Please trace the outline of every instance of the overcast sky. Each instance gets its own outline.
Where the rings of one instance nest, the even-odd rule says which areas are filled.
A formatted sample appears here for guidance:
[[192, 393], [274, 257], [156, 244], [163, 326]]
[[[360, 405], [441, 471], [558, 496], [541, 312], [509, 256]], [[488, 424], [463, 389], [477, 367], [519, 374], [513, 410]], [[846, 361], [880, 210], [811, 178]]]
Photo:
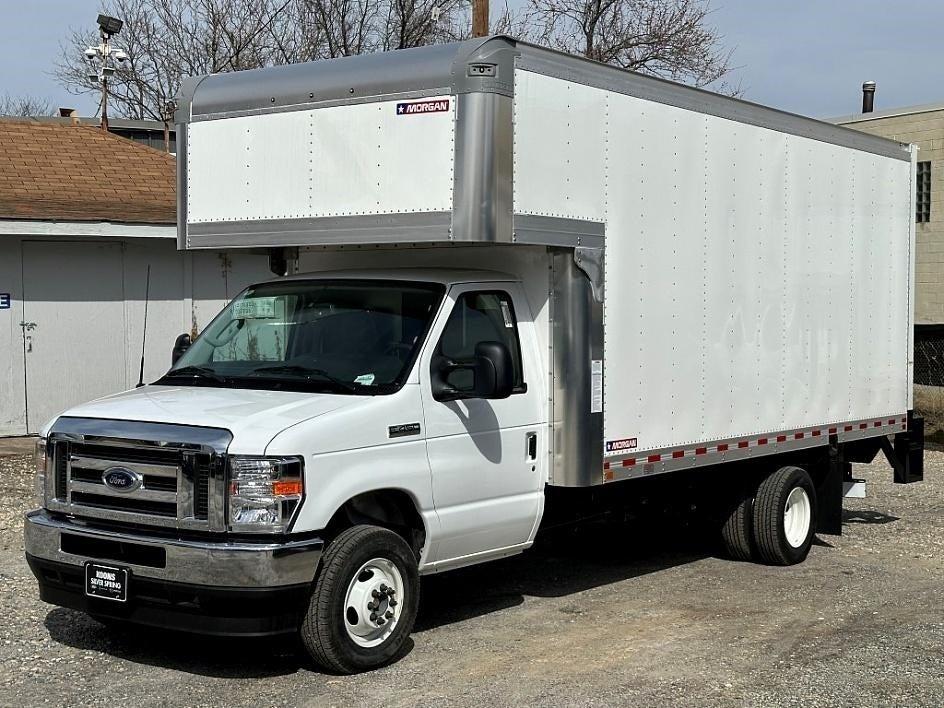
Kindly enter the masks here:
[[[711, 20], [733, 52], [734, 81], [740, 81], [746, 99], [817, 117], [839, 116], [858, 111], [861, 104], [861, 82], [868, 79], [877, 81], [876, 109], [944, 101], [944, 88], [939, 84], [944, 57], [941, 29], [944, 24], [944, 2], [931, 0], [793, 0], [712, 0]], [[94, 26], [99, 5], [96, 0], [3, 0], [3, 25], [0, 31], [0, 93], [31, 94], [50, 100], [54, 105], [79, 108], [83, 115], [91, 115], [96, 109], [92, 98], [69, 96], [48, 74], [69, 27]]]

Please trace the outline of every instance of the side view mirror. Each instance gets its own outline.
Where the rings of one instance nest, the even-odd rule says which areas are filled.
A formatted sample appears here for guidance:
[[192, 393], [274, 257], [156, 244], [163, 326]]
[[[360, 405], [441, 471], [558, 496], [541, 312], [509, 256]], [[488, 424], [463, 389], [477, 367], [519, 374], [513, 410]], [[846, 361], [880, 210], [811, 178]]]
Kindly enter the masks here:
[[172, 367], [180, 358], [191, 346], [192, 342], [190, 334], [184, 333], [176, 338], [172, 352]]
[[[506, 345], [496, 341], [479, 342], [475, 349], [475, 356], [470, 360], [454, 361], [444, 357], [436, 357], [431, 364], [431, 384], [433, 398], [438, 401], [447, 401], [465, 399], [504, 399], [511, 395], [514, 385], [514, 373], [511, 355]], [[471, 372], [471, 384], [459, 387], [450, 382], [451, 375], [461, 371]]]

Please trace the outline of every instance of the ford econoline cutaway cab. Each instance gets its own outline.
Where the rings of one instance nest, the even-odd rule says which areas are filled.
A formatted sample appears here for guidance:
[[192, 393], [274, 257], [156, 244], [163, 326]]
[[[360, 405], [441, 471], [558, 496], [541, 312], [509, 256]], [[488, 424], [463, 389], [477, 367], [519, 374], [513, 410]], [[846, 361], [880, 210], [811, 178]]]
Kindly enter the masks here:
[[545, 480], [546, 386], [528, 304], [515, 277], [483, 272], [389, 271], [293, 277], [250, 287], [226, 307], [156, 383], [71, 409], [42, 433], [39, 458], [44, 509], [27, 516], [26, 551], [45, 600], [103, 617], [209, 633], [259, 635], [298, 631], [317, 660], [341, 671], [368, 667], [392, 657], [410, 631], [418, 604], [418, 574], [522, 551], [532, 543], [540, 520]]

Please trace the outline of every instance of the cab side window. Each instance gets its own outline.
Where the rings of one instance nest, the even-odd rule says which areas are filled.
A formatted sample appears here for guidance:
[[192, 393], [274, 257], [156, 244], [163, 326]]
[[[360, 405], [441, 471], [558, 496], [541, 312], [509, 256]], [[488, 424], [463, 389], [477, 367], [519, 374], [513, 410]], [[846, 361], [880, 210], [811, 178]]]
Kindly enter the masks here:
[[[511, 298], [507, 293], [501, 291], [465, 292], [458, 299], [443, 331], [437, 350], [437, 354], [456, 361], [471, 360], [475, 355], [476, 345], [481, 342], [501, 342], [507, 347], [511, 355], [514, 371], [514, 392], [522, 392], [526, 390], [523, 376], [521, 352], [516, 320]], [[451, 386], [460, 390], [469, 390], [472, 386], [472, 371], [458, 370], [450, 374], [448, 382]]]

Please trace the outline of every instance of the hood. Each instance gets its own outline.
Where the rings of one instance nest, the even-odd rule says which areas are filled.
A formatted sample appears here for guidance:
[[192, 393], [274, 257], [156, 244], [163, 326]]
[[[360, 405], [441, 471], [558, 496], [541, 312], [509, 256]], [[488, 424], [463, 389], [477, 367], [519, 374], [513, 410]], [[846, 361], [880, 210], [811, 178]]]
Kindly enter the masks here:
[[77, 406], [65, 412], [65, 416], [166, 423], [228, 429], [233, 435], [230, 452], [245, 454], [264, 454], [266, 446], [277, 434], [294, 425], [342, 408], [361, 406], [370, 401], [370, 397], [317, 393], [204, 387], [200, 386], [165, 386], [149, 385]]

